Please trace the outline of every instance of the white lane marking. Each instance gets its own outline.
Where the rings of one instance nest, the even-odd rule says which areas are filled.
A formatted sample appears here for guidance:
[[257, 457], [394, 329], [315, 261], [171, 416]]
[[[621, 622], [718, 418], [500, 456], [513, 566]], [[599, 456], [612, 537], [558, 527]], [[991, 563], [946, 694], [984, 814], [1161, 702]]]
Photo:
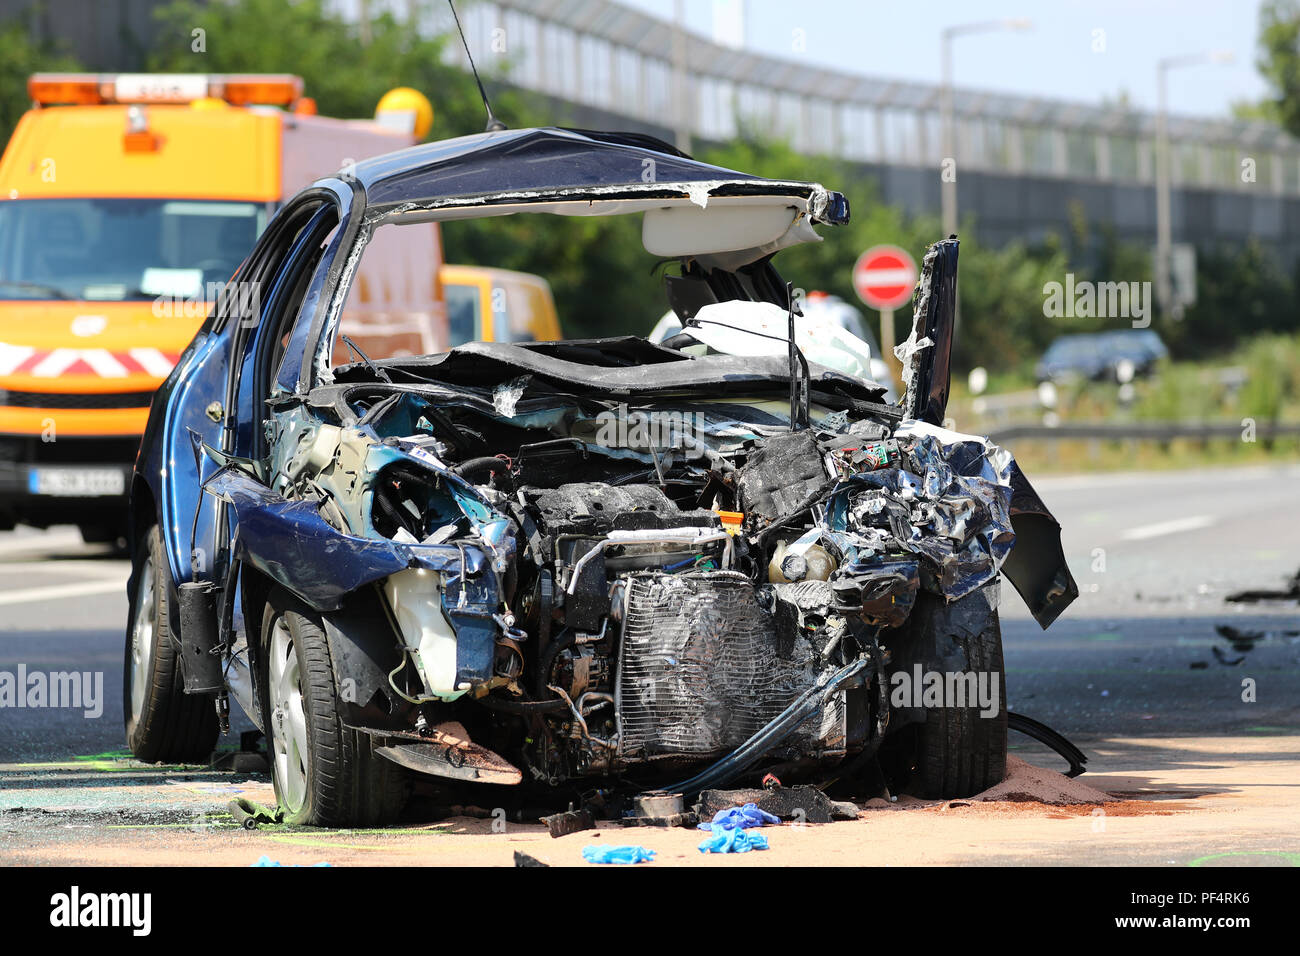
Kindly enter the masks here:
[[1201, 529], [1212, 525], [1215, 521], [1214, 517], [1207, 515], [1198, 515], [1135, 527], [1122, 532], [1120, 536], [1122, 540], [1131, 541], [1144, 540], [1170, 534]]
[[120, 578], [112, 581], [87, 582], [76, 584], [60, 585], [32, 588], [4, 593], [0, 593], [0, 605], [8, 605], [52, 600], [98, 594], [117, 592], [125, 594], [127, 580]]
[[34, 532], [0, 537], [0, 553], [18, 552], [43, 549], [54, 550], [59, 549], [71, 544], [82, 545], [82, 538], [76, 530], [62, 531]]
[[23, 561], [0, 561], [0, 575], [52, 575], [57, 578], [72, 575], [93, 579], [109, 579], [122, 578], [122, 569], [126, 562], [119, 560], [100, 562], [89, 560], [51, 560]]

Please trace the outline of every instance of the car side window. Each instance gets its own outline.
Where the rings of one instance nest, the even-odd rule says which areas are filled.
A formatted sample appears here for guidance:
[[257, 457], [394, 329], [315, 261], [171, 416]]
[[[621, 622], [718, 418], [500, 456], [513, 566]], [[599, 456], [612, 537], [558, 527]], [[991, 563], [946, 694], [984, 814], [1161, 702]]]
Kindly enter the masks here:
[[273, 300], [262, 317], [263, 328], [257, 345], [259, 356], [256, 392], [259, 403], [270, 395], [273, 373], [277, 381], [282, 372], [289, 341], [299, 325], [309, 325], [315, 299], [308, 294], [317, 270], [338, 227], [337, 211], [331, 206], [324, 206], [316, 213], [295, 238], [271, 286]]
[[295, 287], [296, 266], [309, 272], [302, 260], [313, 236], [322, 238], [338, 215], [330, 202], [314, 198], [284, 210], [270, 226], [239, 273], [223, 291], [215, 320], [231, 329], [230, 379], [227, 383], [235, 403], [235, 445], [242, 454], [259, 458], [264, 441], [260, 424], [263, 417], [269, 359], [267, 343], [290, 304], [301, 298], [301, 290]]

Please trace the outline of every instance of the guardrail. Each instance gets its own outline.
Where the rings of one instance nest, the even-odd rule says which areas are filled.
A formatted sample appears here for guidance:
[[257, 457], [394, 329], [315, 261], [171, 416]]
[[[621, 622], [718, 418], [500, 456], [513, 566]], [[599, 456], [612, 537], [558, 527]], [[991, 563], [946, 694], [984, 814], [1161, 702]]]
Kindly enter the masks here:
[[[1241, 438], [1251, 425], [1242, 421], [1220, 422], [1181, 422], [1140, 421], [1123, 423], [1103, 422], [1062, 423], [1054, 426], [1038, 424], [1014, 425], [992, 431], [987, 436], [993, 443], [1001, 445], [1018, 440], [1149, 440], [1166, 441], [1180, 438], [1201, 439]], [[1255, 421], [1253, 434], [1257, 441], [1300, 435], [1300, 422]]]

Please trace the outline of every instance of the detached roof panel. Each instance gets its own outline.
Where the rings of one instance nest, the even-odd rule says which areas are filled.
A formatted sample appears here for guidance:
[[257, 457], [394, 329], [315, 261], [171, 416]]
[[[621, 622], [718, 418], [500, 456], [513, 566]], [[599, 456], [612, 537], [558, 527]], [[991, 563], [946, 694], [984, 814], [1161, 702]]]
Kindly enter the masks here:
[[551, 192], [592, 187], [644, 186], [655, 183], [686, 183], [725, 180], [749, 180], [761, 185], [767, 179], [697, 161], [655, 138], [629, 133], [610, 133], [552, 128], [536, 128], [485, 133], [417, 146], [356, 164], [356, 177], [366, 190], [368, 206], [434, 201], [451, 197], [503, 193]]

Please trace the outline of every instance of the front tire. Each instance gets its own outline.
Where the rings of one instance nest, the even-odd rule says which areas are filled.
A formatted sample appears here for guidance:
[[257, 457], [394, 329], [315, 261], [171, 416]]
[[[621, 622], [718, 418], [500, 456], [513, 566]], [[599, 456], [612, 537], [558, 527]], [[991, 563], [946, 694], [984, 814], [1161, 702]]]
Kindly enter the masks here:
[[919, 728], [918, 763], [920, 792], [925, 797], [946, 799], [972, 796], [998, 784], [1004, 779], [1007, 753], [1007, 721], [1004, 665], [997, 611], [993, 611], [982, 630], [975, 633], [952, 633], [948, 635], [966, 662], [965, 671], [997, 678], [998, 686], [997, 713], [991, 716], [983, 715], [979, 706], [934, 708], [928, 711], [925, 722]]
[[944, 700], [940, 706], [906, 707], [893, 713], [897, 729], [886, 738], [881, 754], [882, 764], [895, 786], [934, 800], [970, 797], [1000, 783], [1005, 777], [1007, 734], [1005, 671], [997, 609], [997, 588], [985, 588], [950, 603], [937, 595], [921, 591], [906, 626], [910, 635], [896, 649], [893, 669], [911, 677], [910, 687], [917, 669], [942, 675], [974, 673], [978, 678], [997, 682], [997, 712], [986, 717], [977, 701], [973, 706], [950, 706], [956, 702]]
[[369, 735], [345, 727], [339, 716], [335, 683], [328, 641], [318, 616], [279, 588], [271, 594], [264, 611], [259, 669], [262, 707], [275, 792], [287, 823], [327, 827], [376, 826], [396, 819], [405, 801], [405, 776], [401, 768], [374, 754]]
[[207, 763], [220, 732], [211, 696], [184, 695], [178, 649], [170, 634], [171, 582], [159, 529], [153, 524], [142, 537], [135, 556], [130, 617], [126, 636], [123, 671], [123, 709], [127, 742], [132, 753], [143, 762]]

